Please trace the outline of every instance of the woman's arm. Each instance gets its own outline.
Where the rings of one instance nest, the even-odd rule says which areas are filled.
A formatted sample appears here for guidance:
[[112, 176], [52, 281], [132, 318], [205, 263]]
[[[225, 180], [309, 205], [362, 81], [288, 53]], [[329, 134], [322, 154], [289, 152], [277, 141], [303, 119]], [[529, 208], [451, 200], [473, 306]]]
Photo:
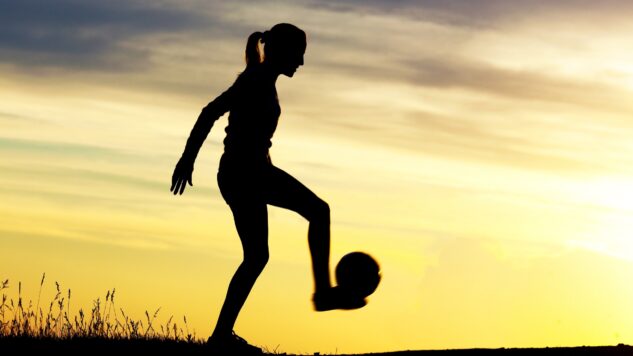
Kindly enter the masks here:
[[234, 94], [234, 89], [231, 87], [203, 108], [193, 128], [187, 141], [185, 149], [173, 172], [172, 179], [172, 184], [170, 189], [175, 195], [183, 193], [187, 183], [192, 186], [192, 175], [194, 162], [203, 143], [211, 129], [215, 121], [218, 119], [231, 108]]
[[193, 163], [195, 160], [202, 145], [209, 133], [215, 121], [219, 119], [223, 115], [230, 110], [233, 97], [233, 87], [231, 87], [215, 99], [206, 105], [202, 110], [193, 128], [187, 141], [185, 149], [182, 155], [182, 158]]

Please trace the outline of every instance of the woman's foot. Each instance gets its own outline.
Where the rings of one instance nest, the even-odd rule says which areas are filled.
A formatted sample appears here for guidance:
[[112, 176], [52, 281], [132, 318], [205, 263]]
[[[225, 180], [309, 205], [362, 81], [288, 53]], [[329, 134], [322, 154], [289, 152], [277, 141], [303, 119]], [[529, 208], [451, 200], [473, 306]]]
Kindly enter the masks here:
[[225, 337], [211, 336], [207, 341], [207, 346], [211, 348], [212, 353], [220, 355], [262, 355], [263, 353], [261, 348], [251, 345], [245, 340], [232, 331], [231, 335]]
[[326, 311], [338, 309], [349, 310], [358, 309], [364, 307], [367, 303], [365, 299], [350, 293], [337, 286], [321, 291], [315, 292], [312, 299], [315, 311]]

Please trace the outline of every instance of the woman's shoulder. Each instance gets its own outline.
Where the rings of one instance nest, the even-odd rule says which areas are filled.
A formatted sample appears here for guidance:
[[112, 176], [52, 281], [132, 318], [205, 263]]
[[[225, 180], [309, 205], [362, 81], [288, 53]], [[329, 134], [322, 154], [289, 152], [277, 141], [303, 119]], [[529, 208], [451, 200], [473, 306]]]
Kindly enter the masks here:
[[264, 81], [262, 77], [262, 72], [260, 68], [255, 67], [253, 68], [246, 68], [243, 72], [239, 73], [233, 85], [233, 89], [235, 89], [240, 92], [255, 90], [257, 91], [263, 89]]
[[237, 76], [236, 82], [251, 83], [256, 83], [260, 82], [264, 74], [264, 69], [259, 66], [251, 66], [253, 67], [248, 67], [242, 72]]

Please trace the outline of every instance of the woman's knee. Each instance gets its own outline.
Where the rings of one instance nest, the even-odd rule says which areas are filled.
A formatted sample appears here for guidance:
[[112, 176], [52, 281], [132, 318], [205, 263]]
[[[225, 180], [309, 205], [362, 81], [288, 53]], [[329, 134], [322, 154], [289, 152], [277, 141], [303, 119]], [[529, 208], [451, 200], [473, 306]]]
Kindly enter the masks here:
[[269, 260], [269, 253], [268, 248], [263, 248], [258, 250], [244, 253], [244, 259], [243, 263], [248, 267], [255, 270], [261, 270], [265, 267]]
[[313, 204], [309, 215], [308, 220], [312, 222], [322, 222], [329, 223], [330, 219], [330, 208], [328, 203], [318, 198]]

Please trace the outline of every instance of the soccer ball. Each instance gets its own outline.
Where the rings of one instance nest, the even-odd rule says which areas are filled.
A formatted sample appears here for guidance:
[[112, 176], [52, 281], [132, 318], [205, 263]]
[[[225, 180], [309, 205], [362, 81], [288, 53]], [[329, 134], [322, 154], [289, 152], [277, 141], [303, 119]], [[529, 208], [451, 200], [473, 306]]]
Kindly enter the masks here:
[[361, 298], [367, 297], [375, 291], [381, 279], [380, 268], [376, 260], [366, 253], [360, 252], [352, 252], [342, 257], [335, 270], [336, 279], [338, 286], [346, 292]]

